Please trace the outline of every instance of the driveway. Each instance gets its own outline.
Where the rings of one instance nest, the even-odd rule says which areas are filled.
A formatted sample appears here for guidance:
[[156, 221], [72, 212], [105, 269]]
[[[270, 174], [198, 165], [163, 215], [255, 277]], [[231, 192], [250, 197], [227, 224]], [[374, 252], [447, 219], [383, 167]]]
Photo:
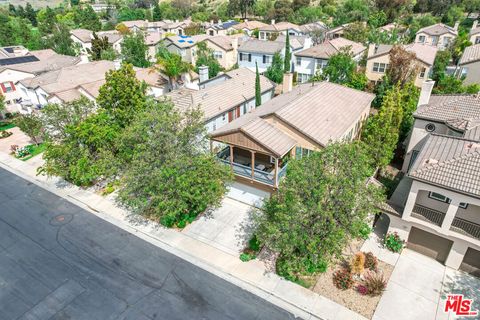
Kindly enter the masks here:
[[17, 145], [21, 147], [28, 145], [33, 143], [30, 138], [21, 131], [18, 127], [16, 127], [6, 130], [13, 133], [10, 137], [6, 138], [0, 139], [0, 152], [7, 153], [5, 154], [10, 154], [10, 149], [11, 145]]
[[397, 262], [386, 289], [377, 307], [373, 320], [435, 320], [440, 319], [445, 320], [455, 319], [455, 316], [443, 313], [446, 293], [464, 293], [466, 297], [473, 298], [475, 304], [474, 309], [480, 309], [479, 303], [480, 295], [480, 280], [463, 272], [453, 270], [430, 258], [408, 249], [404, 249]]

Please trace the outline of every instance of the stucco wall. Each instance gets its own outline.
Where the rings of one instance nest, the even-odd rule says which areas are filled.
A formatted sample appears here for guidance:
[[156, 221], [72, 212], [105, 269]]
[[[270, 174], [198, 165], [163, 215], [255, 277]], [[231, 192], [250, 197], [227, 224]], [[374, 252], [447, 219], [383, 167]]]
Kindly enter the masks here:
[[464, 82], [465, 84], [469, 84], [480, 83], [480, 61], [476, 61], [476, 62], [468, 64], [462, 65], [462, 68], [466, 68], [468, 69]]

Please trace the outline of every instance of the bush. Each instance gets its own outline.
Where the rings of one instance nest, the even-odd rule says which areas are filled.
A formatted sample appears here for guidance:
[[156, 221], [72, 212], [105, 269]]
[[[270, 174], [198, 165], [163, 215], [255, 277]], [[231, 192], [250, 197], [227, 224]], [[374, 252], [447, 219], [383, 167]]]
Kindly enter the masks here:
[[276, 261], [276, 273], [287, 280], [298, 284], [306, 288], [308, 288], [312, 285], [292, 272], [292, 266], [290, 265], [288, 260], [282, 257], [278, 257]]
[[6, 138], [12, 135], [14, 133], [7, 131], [0, 131], [0, 139]]
[[364, 286], [365, 286], [367, 290], [367, 294], [371, 296], [377, 296], [381, 294], [385, 289], [387, 284], [387, 282], [383, 276], [382, 274], [374, 272], [368, 272], [364, 279]]
[[378, 261], [376, 257], [370, 252], [364, 254], [365, 256], [365, 260], [364, 267], [372, 271], [377, 271], [378, 265]]
[[251, 239], [249, 240], [248, 244], [248, 248], [254, 251], [258, 252], [260, 249], [260, 243], [256, 236], [257, 235], [253, 235]]
[[354, 282], [353, 280], [351, 271], [347, 269], [341, 269], [336, 271], [333, 275], [333, 282], [335, 286], [339, 289], [345, 290], [351, 288], [352, 288]]
[[247, 253], [241, 253], [240, 258], [241, 261], [243, 262], [247, 262], [256, 258], [256, 255]]
[[22, 158], [28, 156], [26, 155], [30, 155], [30, 148], [28, 146], [24, 146], [26, 147], [17, 148], [15, 152], [15, 156], [18, 158]]
[[368, 239], [369, 236], [372, 231], [372, 228], [367, 224], [363, 224], [359, 231], [359, 234], [360, 238], [364, 239], [364, 240]]
[[365, 259], [365, 255], [361, 252], [357, 252], [359, 253], [356, 253], [352, 260], [351, 265], [351, 271], [356, 274], [362, 274], [364, 270]]
[[367, 287], [363, 285], [359, 285], [356, 287], [357, 291], [358, 292], [362, 295], [367, 295], [368, 291]]
[[400, 237], [397, 232], [391, 233], [390, 232], [386, 235], [385, 239], [384, 244], [390, 251], [398, 253], [402, 250], [404, 243], [404, 242]]

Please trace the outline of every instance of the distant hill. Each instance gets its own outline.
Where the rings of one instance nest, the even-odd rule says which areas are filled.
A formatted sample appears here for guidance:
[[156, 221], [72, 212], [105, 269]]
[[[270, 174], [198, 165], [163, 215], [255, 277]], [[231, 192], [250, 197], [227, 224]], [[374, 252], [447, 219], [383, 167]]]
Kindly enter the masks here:
[[20, 5], [24, 6], [29, 2], [35, 8], [43, 8], [48, 6], [53, 7], [55, 7], [65, 1], [61, 0], [12, 0], [0, 0], [0, 6], [7, 6], [10, 4], [12, 4], [16, 6]]

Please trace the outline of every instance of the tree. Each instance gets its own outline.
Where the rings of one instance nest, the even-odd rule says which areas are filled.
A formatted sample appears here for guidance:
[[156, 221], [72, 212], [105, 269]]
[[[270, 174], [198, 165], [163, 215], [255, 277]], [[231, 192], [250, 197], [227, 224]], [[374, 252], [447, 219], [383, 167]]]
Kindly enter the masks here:
[[32, 25], [33, 26], [37, 26], [37, 20], [36, 16], [37, 14], [35, 10], [34, 10], [32, 6], [28, 1], [25, 7], [25, 18], [29, 20]]
[[33, 114], [25, 114], [20, 116], [15, 119], [15, 123], [19, 129], [23, 132], [37, 145], [39, 144], [43, 126], [41, 120], [37, 115]]
[[369, 27], [364, 23], [359, 21], [360, 22], [354, 22], [345, 27], [343, 37], [349, 40], [362, 43], [367, 43], [370, 31]]
[[221, 164], [211, 155], [205, 152], [205, 129], [202, 113], [197, 109], [192, 110], [182, 113], [169, 102], [152, 102], [152, 106], [137, 115], [131, 126], [126, 129], [119, 141], [127, 159], [122, 187], [119, 193], [119, 201], [137, 213], [158, 221], [165, 226], [170, 227], [175, 226], [182, 227], [208, 208], [219, 204], [226, 190], [226, 183], [231, 177], [228, 167]]
[[451, 59], [451, 55], [450, 51], [446, 50], [442, 50], [438, 52], [437, 53], [434, 62], [432, 70], [432, 80], [434, 80], [437, 84], [444, 76], [445, 78], [445, 72], [447, 67], [450, 63]]
[[416, 61], [416, 53], [405, 50], [402, 46], [396, 45], [390, 50], [390, 65], [386, 73], [391, 83], [394, 85], [398, 84], [402, 87], [407, 83], [413, 80], [417, 75], [419, 71], [419, 67]]
[[295, 12], [303, 8], [308, 7], [309, 7], [310, 3], [310, 0], [293, 0], [292, 7]]
[[385, 13], [389, 21], [393, 20], [397, 17], [410, 10], [412, 6], [412, 0], [375, 0], [375, 4], [378, 10]]
[[146, 45], [144, 35], [140, 32], [125, 35], [121, 44], [121, 53], [123, 58], [123, 62], [129, 63], [137, 67], [149, 67], [150, 63], [148, 59], [148, 46]]
[[242, 18], [245, 19], [247, 18], [247, 11], [253, 7], [255, 3], [255, 0], [229, 0], [229, 8], [232, 13], [240, 12]]
[[287, 31], [285, 46], [285, 50], [284, 67], [284, 71], [285, 73], [289, 73], [291, 70], [291, 56], [290, 45], [289, 34]]
[[179, 79], [183, 74], [188, 72], [193, 69], [192, 65], [187, 62], [183, 61], [181, 56], [177, 54], [168, 52], [168, 50], [164, 48], [160, 48], [156, 63], [151, 70], [158, 72], [167, 76], [169, 80], [169, 85], [171, 89], [177, 88], [176, 87]]
[[55, 13], [54, 10], [47, 6], [46, 8], [42, 9], [38, 12], [37, 18], [38, 28], [42, 35], [47, 35], [51, 33], [54, 29], [57, 22], [57, 18]]
[[368, 1], [364, 0], [346, 0], [340, 6], [335, 15], [334, 21], [334, 25], [338, 25], [347, 23], [355, 21], [367, 21], [370, 14], [370, 6]]
[[313, 274], [323, 270], [333, 257], [341, 255], [342, 251], [350, 240], [360, 236], [360, 230], [364, 229], [368, 221], [367, 216], [377, 211], [375, 207], [382, 199], [381, 192], [372, 185], [367, 185], [366, 180], [373, 174], [372, 162], [366, 149], [360, 142], [352, 143], [334, 143], [300, 160], [289, 160], [286, 176], [277, 192], [264, 202], [262, 210], [257, 210], [254, 219], [256, 227], [255, 233], [260, 243], [279, 254], [276, 264], [277, 273], [290, 279], [303, 275]]
[[121, 128], [126, 127], [131, 121], [136, 113], [141, 111], [145, 108], [146, 100], [146, 91], [147, 87], [145, 83], [138, 80], [131, 64], [123, 63], [120, 69], [108, 71], [105, 76], [106, 82], [99, 90], [99, 95], [97, 99], [97, 103], [113, 121]]
[[106, 51], [110, 49], [112, 49], [112, 45], [109, 42], [107, 37], [105, 36], [101, 38], [99, 38], [97, 34], [93, 31], [93, 38], [91, 41], [91, 49], [87, 49], [87, 51], [90, 56], [90, 60], [94, 61], [101, 60], [105, 57], [101, 55]]
[[184, 28], [184, 33], [189, 36], [201, 34], [203, 33], [202, 26], [200, 23], [190, 23], [189, 25]]
[[256, 68], [255, 87], [255, 103], [256, 107], [260, 106], [262, 102], [261, 93], [260, 81], [260, 77], [258, 69], [258, 65], [256, 62]]
[[85, 5], [81, 8], [76, 6], [73, 11], [74, 13], [74, 20], [78, 27], [88, 29], [93, 31], [97, 31], [101, 30], [101, 23], [98, 16], [90, 5]]
[[383, 168], [389, 164], [393, 157], [399, 138], [400, 127], [403, 117], [403, 109], [402, 105], [404, 98], [401, 88], [397, 85], [386, 92], [381, 106], [377, 114], [369, 118], [362, 134], [362, 139], [369, 148], [376, 167]]
[[[344, 47], [337, 53], [331, 56], [326, 67], [325, 67], [320, 75], [319, 75], [321, 79], [330, 81], [330, 82], [342, 84], [346, 84], [351, 81], [352, 77], [356, 70], [356, 64], [352, 57], [350, 47]], [[318, 76], [313, 80], [317, 80]]]
[[5, 98], [3, 94], [0, 94], [0, 115], [4, 116], [3, 115], [3, 114], [6, 109], [5, 102]]
[[272, 62], [270, 66], [269, 66], [264, 74], [267, 78], [274, 82], [278, 84], [282, 82], [283, 81], [284, 65], [283, 59], [280, 53], [276, 52], [273, 56]]
[[152, 15], [153, 21], [159, 21], [163, 20], [162, 11], [161, 12], [160, 7], [158, 3], [159, 2], [156, 2], [153, 9], [153, 13]]
[[292, 8], [292, 3], [288, 0], [276, 0], [274, 6], [274, 12], [273, 10], [274, 18], [278, 21], [288, 21], [293, 14], [294, 12]]
[[70, 30], [65, 24], [61, 23], [56, 23], [53, 27], [53, 33], [47, 37], [45, 42], [46, 46], [52, 49], [57, 53], [66, 55], [75, 56], [77, 52], [76, 52], [73, 41], [70, 36]]
[[212, 48], [208, 48], [206, 42], [201, 42], [197, 44], [197, 55], [196, 66], [195, 70], [198, 74], [199, 70], [199, 67], [203, 65], [208, 67], [209, 78], [216, 77], [219, 72], [223, 69], [216, 58], [214, 57]]
[[402, 90], [403, 96], [403, 101], [402, 105], [403, 113], [401, 125], [400, 124], [399, 141], [401, 142], [405, 141], [410, 131], [413, 126], [414, 121], [413, 114], [417, 108], [420, 92], [420, 90], [415, 86], [414, 81], [410, 81], [410, 82], [406, 84]]

